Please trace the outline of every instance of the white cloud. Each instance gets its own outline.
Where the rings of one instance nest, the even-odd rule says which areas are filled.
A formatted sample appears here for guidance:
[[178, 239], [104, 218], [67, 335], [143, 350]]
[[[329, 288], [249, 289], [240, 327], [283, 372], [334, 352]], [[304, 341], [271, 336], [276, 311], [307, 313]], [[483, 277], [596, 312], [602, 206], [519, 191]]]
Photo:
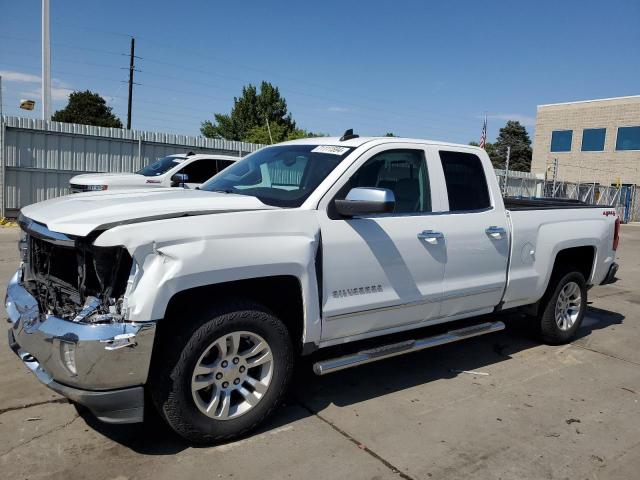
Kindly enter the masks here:
[[[488, 119], [502, 120], [506, 121], [510, 120], [519, 121], [522, 125], [531, 127], [535, 126], [536, 119], [533, 117], [521, 114], [513, 113], [497, 113], [487, 115]], [[479, 118], [484, 118], [483, 116], [479, 116]]]
[[0, 70], [0, 75], [4, 81], [11, 82], [39, 83], [41, 80], [41, 76], [21, 72], [13, 71], [6, 71]]
[[[28, 84], [37, 84], [41, 83], [41, 76], [17, 71], [0, 70], [0, 74], [4, 81]], [[69, 84], [56, 78], [52, 78], [51, 96], [53, 101], [67, 100], [70, 93], [74, 91]], [[20, 92], [20, 95], [30, 99], [40, 98], [41, 94], [40, 90], [35, 89], [31, 85], [25, 90]]]
[[343, 113], [351, 112], [351, 109], [344, 107], [333, 106], [326, 109], [330, 112]]
[[[51, 97], [53, 101], [63, 100], [67, 100], [69, 95], [74, 91], [73, 89], [58, 87], [51, 87]], [[41, 93], [40, 90], [29, 90], [21, 92], [21, 95], [31, 99], [36, 98], [40, 98]]]

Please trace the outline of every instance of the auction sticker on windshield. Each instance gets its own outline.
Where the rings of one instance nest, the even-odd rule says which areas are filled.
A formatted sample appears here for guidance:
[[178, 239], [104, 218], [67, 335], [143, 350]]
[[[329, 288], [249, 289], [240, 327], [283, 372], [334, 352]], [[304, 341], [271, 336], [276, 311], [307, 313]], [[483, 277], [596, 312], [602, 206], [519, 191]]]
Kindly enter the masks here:
[[337, 155], [342, 155], [350, 149], [347, 147], [336, 146], [326, 145], [320, 145], [311, 150], [312, 153], [323, 153]]

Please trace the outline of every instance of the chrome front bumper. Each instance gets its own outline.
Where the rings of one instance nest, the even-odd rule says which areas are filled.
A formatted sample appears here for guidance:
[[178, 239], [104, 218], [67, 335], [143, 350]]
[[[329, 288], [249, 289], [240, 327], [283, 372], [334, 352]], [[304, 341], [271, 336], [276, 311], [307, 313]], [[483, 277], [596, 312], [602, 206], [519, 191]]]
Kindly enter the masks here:
[[102, 421], [113, 423], [129, 423], [143, 421], [144, 398], [143, 385], [146, 381], [150, 363], [156, 322], [93, 324], [77, 323], [40, 313], [35, 298], [21, 285], [22, 271], [18, 270], [8, 285], [5, 304], [11, 326], [9, 333], [9, 345], [42, 383], [75, 402], [85, 405]]

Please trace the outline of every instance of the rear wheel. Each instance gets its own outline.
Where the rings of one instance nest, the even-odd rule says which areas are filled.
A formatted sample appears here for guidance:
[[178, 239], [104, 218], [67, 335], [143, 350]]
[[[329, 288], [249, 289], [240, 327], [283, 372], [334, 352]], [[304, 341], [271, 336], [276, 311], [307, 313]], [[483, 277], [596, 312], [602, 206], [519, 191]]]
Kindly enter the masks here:
[[217, 310], [202, 318], [192, 319], [202, 324], [173, 345], [165, 340], [164, 345], [170, 352], [158, 361], [150, 385], [153, 401], [163, 417], [178, 434], [195, 443], [209, 443], [236, 438], [255, 428], [271, 414], [279, 403], [288, 385], [293, 367], [293, 350], [287, 328], [281, 321], [261, 305], [243, 301]]
[[541, 306], [542, 310], [539, 316], [541, 336], [546, 343], [553, 344], [562, 344], [570, 342], [575, 336], [583, 320], [587, 303], [587, 293], [586, 282], [582, 273], [568, 269], [559, 274], [554, 276], [554, 287], [545, 297]]

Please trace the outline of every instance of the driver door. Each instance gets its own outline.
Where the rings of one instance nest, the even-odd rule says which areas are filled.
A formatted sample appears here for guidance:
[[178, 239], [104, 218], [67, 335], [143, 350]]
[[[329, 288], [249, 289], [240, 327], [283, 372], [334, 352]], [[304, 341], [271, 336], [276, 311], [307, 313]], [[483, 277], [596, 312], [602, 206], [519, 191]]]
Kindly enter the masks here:
[[[318, 209], [322, 238], [323, 280], [323, 315], [322, 340], [335, 342], [350, 336], [365, 337], [386, 330], [399, 330], [410, 325], [435, 319], [439, 316], [446, 252], [444, 244], [436, 239], [425, 240], [421, 235], [425, 229], [425, 220], [435, 208], [425, 150], [414, 144], [387, 144], [371, 149], [344, 174], [347, 180], [331, 189], [326, 207]], [[364, 215], [356, 218], [340, 217], [332, 206], [335, 198], [344, 198], [350, 189], [357, 187], [389, 188], [395, 195], [395, 211], [387, 214]]]

